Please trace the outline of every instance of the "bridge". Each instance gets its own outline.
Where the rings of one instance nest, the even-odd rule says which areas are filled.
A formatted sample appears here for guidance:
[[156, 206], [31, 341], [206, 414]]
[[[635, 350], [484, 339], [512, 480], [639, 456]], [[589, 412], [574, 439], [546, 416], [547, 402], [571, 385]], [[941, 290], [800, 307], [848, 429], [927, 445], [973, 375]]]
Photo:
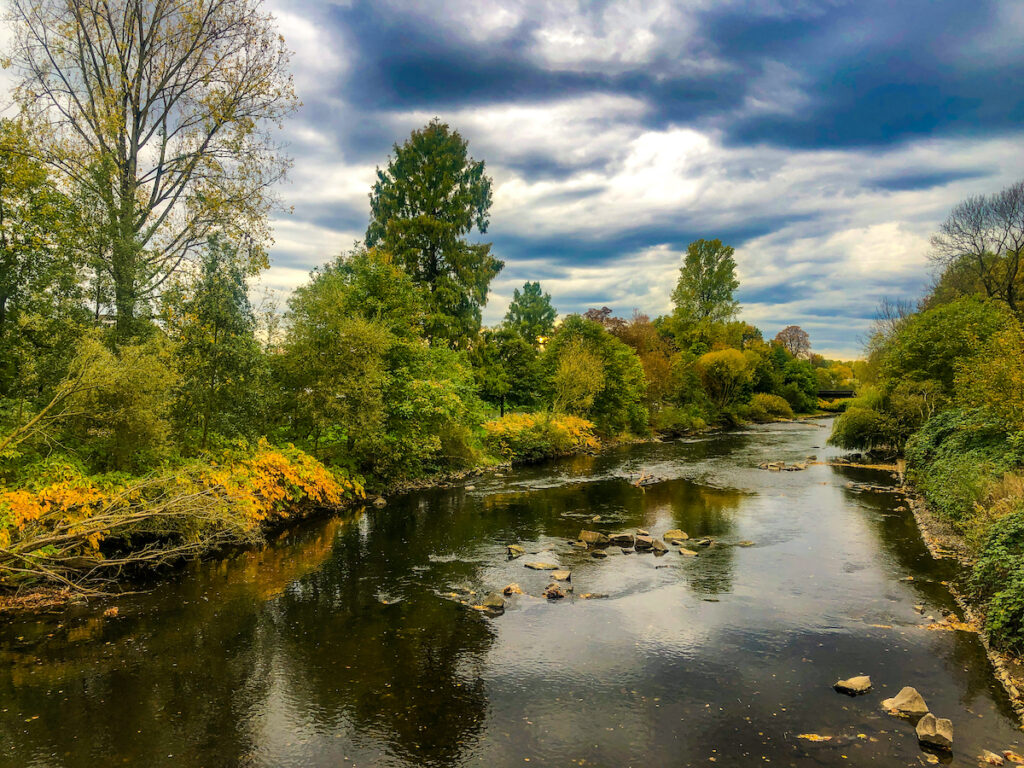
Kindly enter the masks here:
[[852, 398], [855, 396], [855, 392], [851, 390], [819, 390], [818, 395], [819, 399], [830, 400]]

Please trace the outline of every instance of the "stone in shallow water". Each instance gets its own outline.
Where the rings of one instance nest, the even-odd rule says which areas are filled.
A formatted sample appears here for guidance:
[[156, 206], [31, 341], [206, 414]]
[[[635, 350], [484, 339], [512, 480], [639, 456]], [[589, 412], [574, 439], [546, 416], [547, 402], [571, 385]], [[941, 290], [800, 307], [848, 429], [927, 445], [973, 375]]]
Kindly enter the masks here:
[[883, 700], [882, 707], [891, 713], [911, 717], [919, 717], [928, 713], [928, 707], [920, 693], [913, 687], [905, 686], [895, 697]]
[[618, 533], [610, 536], [609, 539], [612, 544], [622, 547], [632, 547], [634, 543], [634, 538], [632, 534], [626, 533]]
[[595, 558], [601, 559], [609, 557], [605, 551], [601, 550], [596, 550], [591, 552], [591, 556]]
[[654, 539], [651, 547], [655, 555], [663, 555], [669, 550], [666, 544], [660, 540]]
[[916, 730], [919, 742], [926, 745], [946, 750], [951, 750], [953, 741], [953, 727], [950, 719], [938, 718], [929, 713], [923, 716], [917, 725]]
[[504, 587], [502, 591], [504, 595], [508, 596], [516, 594], [523, 594], [523, 591], [518, 583], [512, 583]]
[[555, 564], [540, 562], [527, 562], [523, 564], [527, 568], [534, 570], [556, 570], [560, 567]]
[[851, 695], [858, 695], [868, 693], [871, 689], [871, 681], [869, 676], [858, 676], [847, 679], [837, 681], [833, 686], [837, 691]]
[[748, 540], [743, 540], [738, 542], [737, 541], [737, 546], [746, 548], [755, 546], [755, 542]]
[[634, 545], [637, 550], [650, 550], [653, 546], [654, 540], [648, 535], [636, 535]]
[[550, 583], [543, 593], [544, 597], [550, 600], [555, 599], [561, 599], [566, 596], [565, 592], [559, 584], [555, 583]]
[[571, 580], [571, 572], [568, 570], [555, 570], [551, 572], [551, 577], [557, 581], [567, 581]]
[[510, 544], [506, 546], [506, 552], [510, 559], [515, 558], [521, 556], [525, 553], [525, 549], [521, 545], [515, 544]]
[[604, 546], [609, 544], [609, 537], [602, 533], [595, 531], [585, 530], [581, 530], [578, 537], [579, 540], [584, 542], [590, 546]]
[[505, 604], [505, 600], [499, 593], [491, 592], [484, 599], [481, 604], [486, 611], [494, 613], [500, 613], [504, 611]]
[[699, 554], [697, 552], [692, 550], [685, 547], [680, 547], [679, 552], [680, 555], [690, 557], [695, 557]]
[[688, 535], [680, 529], [672, 529], [665, 532], [662, 538], [665, 542], [674, 543], [690, 539]]

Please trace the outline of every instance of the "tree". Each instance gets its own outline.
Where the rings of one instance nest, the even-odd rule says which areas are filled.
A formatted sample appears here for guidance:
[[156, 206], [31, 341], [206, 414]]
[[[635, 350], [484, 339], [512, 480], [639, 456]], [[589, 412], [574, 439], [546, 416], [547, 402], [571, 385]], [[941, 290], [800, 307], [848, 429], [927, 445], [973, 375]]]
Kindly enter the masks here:
[[967, 297], [909, 317], [897, 332], [889, 339], [880, 353], [880, 372], [884, 378], [896, 382], [903, 380], [923, 381], [930, 380], [939, 382], [945, 393], [952, 394], [958, 365], [969, 358], [995, 335], [1014, 324], [1013, 317], [1004, 305], [973, 297]]
[[485, 234], [489, 223], [488, 214], [492, 201], [491, 180], [484, 172], [484, 163], [468, 157], [468, 142], [445, 124], [435, 120], [413, 133], [402, 146], [395, 144], [386, 169], [377, 168], [377, 178], [370, 195], [371, 214], [365, 242], [392, 254], [425, 293], [427, 309], [427, 339], [443, 341], [454, 347], [467, 346], [467, 340], [477, 336], [489, 286], [504, 264], [492, 255], [490, 243], [469, 243], [465, 237], [475, 228]]
[[484, 400], [498, 405], [501, 417], [505, 414], [506, 406], [518, 407], [535, 403], [540, 385], [536, 348], [509, 327], [495, 330], [485, 330], [472, 351], [471, 358], [480, 395]]
[[565, 319], [544, 351], [544, 362], [555, 410], [566, 410], [593, 420], [598, 431], [607, 434], [616, 434], [628, 431], [640, 433], [647, 429], [648, 413], [645, 403], [646, 385], [643, 368], [635, 352], [597, 323], [575, 314]]
[[315, 274], [310, 283], [297, 289], [289, 301], [288, 330], [280, 363], [285, 384], [291, 396], [292, 430], [319, 458], [335, 463], [356, 462], [373, 452], [367, 446], [383, 428], [385, 417], [384, 391], [388, 374], [387, 355], [397, 340], [384, 323], [340, 312], [352, 287], [340, 270], [329, 269]]
[[505, 317], [505, 324], [531, 345], [537, 346], [540, 339], [551, 335], [557, 313], [551, 302], [550, 294], [542, 293], [539, 282], [525, 282], [521, 293], [519, 289], [514, 290], [513, 298]]
[[1021, 260], [1024, 256], [1024, 180], [992, 195], [971, 196], [955, 206], [932, 240], [934, 251], [931, 259], [948, 271], [952, 268], [961, 267], [981, 285], [987, 297], [1005, 302], [1012, 312], [1019, 315]]
[[85, 319], [81, 304], [80, 282], [82, 275], [78, 210], [69, 198], [58, 189], [44, 164], [35, 159], [36, 150], [33, 138], [24, 126], [10, 120], [0, 120], [0, 396], [21, 396], [47, 389], [63, 377], [77, 336]]
[[719, 239], [709, 240], [699, 239], [689, 245], [672, 298], [675, 308], [674, 317], [681, 330], [708, 323], [724, 322], [734, 318], [740, 306], [733, 296], [739, 284], [736, 274], [736, 265], [733, 248], [722, 244]]
[[181, 376], [177, 393], [176, 412], [186, 434], [198, 427], [200, 434], [199, 447], [206, 449], [211, 431], [223, 436], [253, 435], [261, 422], [260, 401], [264, 386], [262, 353], [255, 337], [255, 318], [248, 298], [245, 269], [238, 261], [236, 248], [219, 237], [212, 236], [202, 257], [201, 270], [193, 284], [177, 286], [163, 295], [165, 326], [169, 335], [177, 344], [177, 357]]
[[119, 337], [123, 340], [135, 331], [136, 311], [215, 230], [247, 246], [242, 250], [255, 266], [264, 264], [268, 213], [274, 202], [269, 190], [283, 175], [289, 163], [268, 131], [297, 107], [288, 70], [289, 52], [260, 0], [181, 0], [174, 2], [83, 0], [12, 0], [9, 18], [16, 35], [13, 60], [21, 81], [15, 93], [25, 110], [48, 126], [51, 138], [45, 158], [71, 182], [90, 191], [101, 210], [107, 245], [100, 254], [113, 280]]
[[792, 325], [786, 327], [776, 335], [775, 340], [780, 345], [791, 355], [796, 358], [809, 358], [811, 347], [809, 335], [802, 329], [798, 326]]
[[696, 361], [696, 368], [708, 397], [718, 410], [724, 410], [749, 398], [749, 387], [751, 383], [751, 372], [747, 359], [741, 351], [734, 349], [726, 349], [706, 353]]

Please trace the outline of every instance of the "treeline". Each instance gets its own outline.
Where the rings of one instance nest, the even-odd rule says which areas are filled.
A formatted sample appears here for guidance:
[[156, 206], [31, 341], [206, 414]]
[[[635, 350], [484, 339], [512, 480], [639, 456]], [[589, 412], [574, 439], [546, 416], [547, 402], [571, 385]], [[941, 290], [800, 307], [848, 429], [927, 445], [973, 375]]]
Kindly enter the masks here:
[[1024, 337], [1019, 299], [1024, 281], [1020, 268], [1024, 245], [1024, 181], [995, 194], [969, 198], [954, 208], [933, 239], [933, 259], [938, 269], [933, 286], [917, 305], [884, 303], [869, 342], [858, 396], [836, 421], [830, 442], [844, 448], [905, 455], [908, 480], [921, 492], [932, 511], [960, 531], [977, 561], [970, 582], [971, 595], [986, 616], [987, 628], [996, 646], [1024, 653], [1024, 422]]
[[163, 562], [225, 542], [254, 539], [265, 525], [316, 506], [340, 504], [396, 480], [593, 448], [603, 439], [658, 432], [679, 434], [717, 424], [790, 417], [817, 408], [817, 389], [852, 386], [852, 368], [811, 355], [808, 336], [795, 326], [766, 342], [757, 329], [738, 320], [734, 251], [717, 240], [698, 240], [687, 250], [669, 316], [616, 318], [607, 307], [561, 318], [538, 282], [528, 282], [516, 294], [500, 327], [481, 328], [482, 308], [502, 264], [486, 241], [493, 183], [460, 134], [435, 119], [395, 148], [370, 190], [369, 222], [363, 243], [315, 271], [282, 307], [251, 305], [249, 283], [268, 263], [273, 189], [290, 165], [272, 131], [296, 109], [286, 47], [258, 0], [97, 6], [84, 16], [59, 0], [11, 0], [12, 63], [21, 115], [0, 122], [0, 587], [42, 579], [71, 586], [111, 578], [134, 564]]

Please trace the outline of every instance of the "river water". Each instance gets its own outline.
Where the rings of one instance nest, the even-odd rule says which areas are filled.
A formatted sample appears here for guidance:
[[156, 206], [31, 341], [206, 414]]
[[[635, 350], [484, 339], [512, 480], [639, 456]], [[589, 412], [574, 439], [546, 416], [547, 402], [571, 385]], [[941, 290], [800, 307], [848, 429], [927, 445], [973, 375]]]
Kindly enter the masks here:
[[[974, 766], [982, 749], [1024, 751], [1020, 731], [976, 637], [968, 632], [928, 630], [926, 617], [955, 607], [943, 581], [958, 578], [954, 563], [932, 560], [898, 494], [856, 491], [849, 482], [892, 483], [886, 472], [815, 465], [800, 473], [759, 471], [760, 461], [826, 457], [827, 422], [771, 425], [694, 440], [637, 445], [471, 480], [473, 486], [413, 492], [348, 520], [314, 521], [289, 532], [263, 550], [194, 566], [151, 592], [0, 626], [0, 766], [31, 766], [554, 766], [861, 765], [918, 766], [936, 760], [919, 748], [912, 724], [882, 712], [879, 701], [909, 684], [919, 688], [934, 713], [955, 723], [955, 753], [941, 761]], [[646, 528], [656, 535], [674, 527], [716, 542], [697, 557], [620, 553], [599, 560], [567, 544], [583, 527], [608, 533]], [[551, 578], [523, 566], [538, 559], [571, 569], [574, 594], [554, 602], [537, 597]], [[504, 615], [490, 618], [464, 604], [513, 581], [528, 594], [512, 599]], [[870, 674], [874, 691], [853, 699], [832, 690], [836, 679]], [[663, 479], [641, 490], [628, 482], [644, 471]], [[507, 561], [507, 543], [522, 543], [528, 555]]]

